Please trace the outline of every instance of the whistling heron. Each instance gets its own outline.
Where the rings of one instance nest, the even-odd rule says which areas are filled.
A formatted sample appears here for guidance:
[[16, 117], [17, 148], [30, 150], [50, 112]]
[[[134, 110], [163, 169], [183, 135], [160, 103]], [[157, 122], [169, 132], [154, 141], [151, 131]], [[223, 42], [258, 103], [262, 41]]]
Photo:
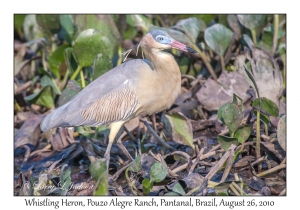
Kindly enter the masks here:
[[82, 90], [68, 102], [48, 115], [41, 124], [41, 130], [46, 131], [54, 127], [88, 126], [110, 125], [109, 142], [104, 156], [109, 164], [111, 146], [118, 132], [124, 123], [137, 116], [142, 115], [150, 115], [165, 110], [171, 106], [181, 91], [181, 74], [177, 63], [172, 55], [161, 50], [172, 48], [191, 53], [198, 54], [195, 50], [171, 38], [169, 34], [161, 30], [150, 30], [141, 40], [139, 44], [143, 53], [147, 59], [138, 59], [130, 60], [112, 69], [95, 80]]

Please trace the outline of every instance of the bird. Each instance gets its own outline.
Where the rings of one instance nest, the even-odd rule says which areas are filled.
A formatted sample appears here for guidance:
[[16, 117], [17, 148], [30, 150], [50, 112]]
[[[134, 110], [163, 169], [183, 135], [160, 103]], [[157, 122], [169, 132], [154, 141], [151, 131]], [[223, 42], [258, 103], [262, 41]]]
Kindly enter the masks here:
[[89, 126], [94, 127], [102, 125], [110, 125], [109, 141], [104, 157], [109, 165], [111, 147], [121, 127], [128, 121], [138, 116], [145, 116], [160, 112], [171, 107], [181, 92], [181, 73], [178, 65], [172, 54], [163, 51], [167, 49], [174, 48], [186, 52], [194, 54], [198, 54], [195, 50], [182, 43], [175, 40], [164, 30], [153, 29], [143, 36], [138, 45], [142, 50], [145, 59], [133, 59], [125, 62], [115, 67], [96, 79], [84, 88], [68, 102], [50, 113], [42, 122], [40, 126], [42, 131], [45, 132], [53, 128], [60, 127]]

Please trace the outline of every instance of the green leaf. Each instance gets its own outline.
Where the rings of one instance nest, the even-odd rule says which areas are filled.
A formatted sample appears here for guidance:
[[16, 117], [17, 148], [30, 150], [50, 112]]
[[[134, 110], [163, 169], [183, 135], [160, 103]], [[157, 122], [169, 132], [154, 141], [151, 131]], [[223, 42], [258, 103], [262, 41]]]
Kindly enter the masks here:
[[141, 159], [140, 155], [139, 154], [131, 164], [130, 163], [129, 169], [134, 172], [139, 172], [141, 169], [142, 168]]
[[36, 19], [36, 15], [34, 14], [29, 14], [31, 15], [26, 15], [26, 16], [23, 23], [23, 27], [24, 35], [27, 41], [28, 40], [39, 40], [39, 39], [44, 37], [44, 34], [41, 27], [37, 24]]
[[110, 51], [110, 42], [109, 40], [102, 31], [100, 31], [93, 29], [87, 29], [79, 34], [75, 40], [74, 42], [73, 49], [73, 54], [74, 54], [79, 65], [82, 67], [92, 66], [94, 62], [96, 55], [101, 54], [105, 54]]
[[35, 93], [24, 98], [25, 100], [30, 102], [31, 104], [35, 104], [40, 105], [46, 107], [50, 109], [54, 108], [54, 101], [52, 96], [51, 87], [47, 86], [49, 87], [43, 87], [42, 89]]
[[[260, 112], [260, 120], [264, 123], [268, 124], [270, 121], [270, 120], [269, 116], [264, 114], [265, 113]], [[256, 117], [257, 115], [257, 110], [254, 110], [254, 113]]]
[[59, 97], [58, 101], [58, 105], [59, 107], [71, 100], [80, 90], [80, 86], [78, 85], [76, 81], [72, 80], [69, 80], [67, 85], [65, 89], [64, 89]]
[[[238, 108], [239, 106], [240, 111], [242, 111], [243, 107], [243, 103], [242, 98], [241, 98], [234, 93], [233, 96], [233, 104], [235, 104]], [[240, 103], [238, 101], [239, 99]]]
[[237, 36], [238, 38], [241, 34], [241, 28], [236, 15], [229, 14], [228, 16], [227, 14], [227, 21], [229, 26], [234, 32]]
[[22, 29], [23, 23], [25, 19], [26, 15], [24, 14], [14, 14], [14, 29], [17, 31], [21, 38], [22, 38], [23, 34]]
[[253, 30], [257, 28], [264, 23], [266, 16], [267, 15], [254, 14], [256, 15], [237, 15], [237, 17], [241, 24], [245, 26], [247, 28], [251, 30]]
[[[264, 97], [262, 97], [261, 100], [261, 104], [260, 108], [262, 109], [272, 116], [277, 117], [279, 115], [279, 111], [277, 105], [272, 101]], [[252, 104], [252, 106], [259, 106], [259, 99], [255, 99]]]
[[70, 187], [71, 183], [71, 170], [68, 168], [64, 173], [61, 180], [60, 181], [62, 184], [61, 193], [59, 194], [65, 196], [67, 193]]
[[239, 127], [234, 134], [234, 137], [237, 138], [239, 143], [243, 143], [250, 137], [252, 130], [252, 126], [250, 125], [244, 125], [240, 127]]
[[162, 121], [164, 126], [164, 130], [162, 130], [176, 142], [182, 144], [187, 145], [193, 148], [194, 150], [193, 138], [193, 134], [191, 122], [182, 114], [180, 113], [173, 113], [172, 115], [166, 114], [165, 113], [162, 117]]
[[233, 134], [237, 129], [239, 127], [241, 122], [243, 118], [242, 112], [240, 110], [236, 105], [229, 103], [224, 107], [222, 109], [222, 116], [224, 120], [224, 122], [228, 128], [231, 134]]
[[93, 178], [96, 182], [96, 185], [94, 189], [95, 189], [93, 195], [107, 195], [108, 189], [108, 172], [106, 166], [106, 159], [104, 158], [94, 161], [91, 165], [90, 164], [89, 171]]
[[124, 40], [127, 39], [128, 39], [132, 40], [137, 34], [138, 33], [137, 28], [133, 27], [130, 27], [125, 31], [124, 36]]
[[180, 183], [177, 182], [174, 186], [173, 185], [172, 191], [178, 193], [180, 195], [184, 196], [186, 194], [184, 190], [180, 184]]
[[73, 73], [75, 71], [73, 67], [72, 66], [71, 60], [72, 58], [73, 52], [73, 48], [71, 47], [67, 48], [66, 48], [64, 52], [64, 59], [67, 66], [67, 69], [71, 71]]
[[148, 178], [144, 178], [146, 179], [143, 179], [142, 183], [143, 187], [143, 191], [145, 195], [148, 195], [153, 187], [153, 182]]
[[48, 63], [49, 62], [50, 69], [55, 76], [59, 79], [60, 79], [60, 74], [59, 69], [61, 65], [64, 61], [65, 60], [64, 55], [65, 50], [70, 46], [68, 44], [64, 44], [64, 45], [59, 46], [49, 57]]
[[253, 41], [252, 40], [247, 34], [243, 34], [243, 40], [250, 49], [252, 50], [252, 48], [254, 45]]
[[59, 33], [67, 42], [71, 44], [72, 43], [75, 31], [73, 18], [72, 15], [66, 14], [61, 14], [60, 16], [59, 14], [60, 26], [61, 24], [61, 29]]
[[217, 115], [218, 113], [218, 118], [220, 119], [223, 124], [225, 124], [225, 123], [224, 119], [222, 115], [224, 110], [226, 110], [224, 109], [228, 107], [227, 106], [231, 103], [227, 103], [223, 105], [218, 109]]
[[57, 33], [59, 31], [60, 27], [59, 15], [55, 14], [37, 14], [36, 17], [36, 21], [39, 26], [47, 33], [52, 35], [53, 34]]
[[54, 82], [49, 76], [45, 75], [41, 78], [41, 83], [42, 87], [44, 87], [51, 86], [55, 93], [59, 95], [61, 94], [61, 93], [57, 86]]
[[280, 119], [278, 123], [277, 129], [277, 133], [278, 141], [280, 145], [282, 148], [282, 149], [286, 150], [286, 115], [283, 115]]
[[40, 74], [48, 76], [50, 78], [52, 78], [52, 75], [47, 71], [42, 68], [38, 68], [38, 71]]
[[174, 192], [167, 192], [169, 193], [165, 193], [164, 196], [180, 196], [178, 193]]
[[[255, 89], [258, 96], [258, 99], [260, 99], [260, 95], [259, 92], [258, 88], [253, 75], [247, 68], [244, 64], [244, 68], [247, 75], [253, 84]], [[260, 107], [260, 100], [259, 100], [258, 106]]]
[[221, 148], [225, 150], [228, 150], [231, 145], [231, 144], [238, 145], [238, 143], [239, 143], [237, 138], [233, 137], [229, 137], [221, 135], [219, 135], [217, 139], [219, 144], [220, 144]]
[[111, 69], [112, 69], [113, 66], [111, 60], [107, 55], [103, 54], [99, 54], [97, 55], [96, 55], [93, 66], [93, 72], [92, 79], [94, 80], [96, 79]]
[[80, 33], [88, 29], [93, 29], [101, 31], [106, 38], [107, 39], [104, 43], [108, 43], [108, 47], [106, 50], [98, 52], [97, 54], [101, 53], [106, 54], [110, 58], [112, 59], [114, 55], [117, 50], [117, 48], [121, 41], [121, 37], [117, 27], [111, 16], [111, 15], [102, 14], [101, 16], [100, 14], [94, 15], [89, 14], [87, 15], [80, 15], [78, 14], [74, 16], [74, 22], [76, 27], [77, 25], [78, 33]]
[[78, 133], [79, 133], [84, 136], [88, 138], [92, 138], [94, 135], [93, 131], [92, 131], [91, 127], [87, 126], [81, 126], [77, 127], [78, 131], [77, 129]]
[[194, 17], [191, 17], [191, 18], [180, 20], [175, 24], [177, 25], [170, 27], [173, 29], [177, 30], [182, 31], [190, 38], [193, 43], [195, 43], [197, 38], [200, 31], [200, 23], [198, 19]]
[[151, 167], [150, 172], [150, 177], [153, 182], [159, 182], [163, 181], [166, 177], [168, 173], [168, 171], [166, 167], [161, 163], [159, 162], [154, 163]]
[[221, 55], [223, 56], [230, 42], [233, 35], [233, 32], [229, 29], [223, 25], [219, 24], [214, 24], [214, 25], [206, 29], [204, 33], [204, 37], [205, 41], [210, 48], [219, 55]]
[[151, 19], [146, 17], [147, 16], [141, 15], [137, 14], [139, 15], [126, 15], [126, 22], [131, 26], [137, 27], [141, 27], [143, 30], [143, 32], [148, 32], [150, 28], [151, 24]]

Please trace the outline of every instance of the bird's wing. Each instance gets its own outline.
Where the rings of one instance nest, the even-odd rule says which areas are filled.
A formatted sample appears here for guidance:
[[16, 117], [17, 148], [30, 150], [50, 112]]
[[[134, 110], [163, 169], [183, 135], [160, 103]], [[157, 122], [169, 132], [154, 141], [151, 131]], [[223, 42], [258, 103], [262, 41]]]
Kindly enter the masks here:
[[60, 107], [47, 116], [41, 125], [41, 130], [46, 131], [55, 127], [77, 126], [82, 125], [93, 126], [107, 124], [117, 121], [125, 120], [131, 116], [138, 107], [138, 100], [136, 96], [136, 85], [138, 81], [138, 74], [142, 71], [153, 71], [148, 61], [138, 59], [134, 59], [122, 64], [109, 71], [91, 83], [81, 91], [72, 99], [64, 105]]

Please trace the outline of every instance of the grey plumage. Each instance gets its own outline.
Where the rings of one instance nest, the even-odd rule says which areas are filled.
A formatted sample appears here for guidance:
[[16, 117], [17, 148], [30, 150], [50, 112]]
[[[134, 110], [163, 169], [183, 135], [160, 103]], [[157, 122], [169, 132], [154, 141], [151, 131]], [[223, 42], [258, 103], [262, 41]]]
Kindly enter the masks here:
[[46, 131], [52, 128], [57, 127], [80, 126], [80, 125], [93, 126], [103, 125], [122, 120], [127, 120], [131, 118], [133, 113], [138, 107], [138, 101], [136, 97], [135, 88], [138, 81], [136, 75], [139, 75], [143, 71], [152, 71], [151, 66], [148, 61], [140, 59], [135, 59], [122, 64], [114, 68], [95, 80], [81, 91], [73, 98], [71, 100], [48, 115], [41, 125], [41, 130]]

